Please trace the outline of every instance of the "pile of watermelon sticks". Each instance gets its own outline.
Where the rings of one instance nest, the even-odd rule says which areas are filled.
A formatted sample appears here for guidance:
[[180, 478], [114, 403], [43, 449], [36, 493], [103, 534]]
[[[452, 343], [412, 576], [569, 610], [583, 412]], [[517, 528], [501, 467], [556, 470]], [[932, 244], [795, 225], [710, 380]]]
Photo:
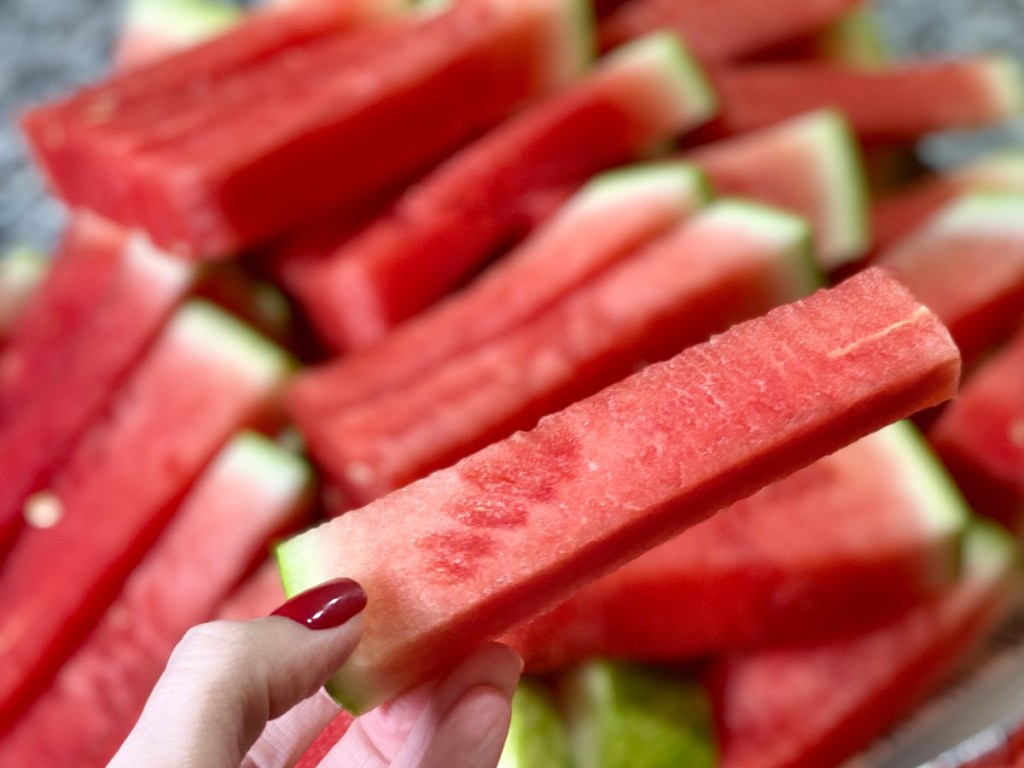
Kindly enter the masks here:
[[243, 14], [207, 0], [134, 0], [108, 79], [25, 112], [20, 123], [41, 173], [68, 211], [64, 237], [47, 259], [19, 249], [0, 263], [0, 766], [103, 766], [127, 734], [176, 641], [196, 622], [267, 615], [288, 594], [337, 575], [355, 576], [369, 592], [364, 641], [330, 686], [347, 708], [300, 761], [312, 767], [357, 714], [438, 673], [486, 637], [502, 637], [527, 661], [504, 758], [506, 766], [685, 765], [727, 768], [831, 768], [860, 753], [914, 710], [1018, 606], [1018, 537], [1024, 529], [1024, 152], [1002, 151], [941, 173], [922, 170], [914, 149], [926, 134], [994, 125], [1022, 111], [1024, 91], [1016, 64], [992, 55], [921, 61], [890, 61], [865, 3], [847, 0], [697, 0], [290, 0]]

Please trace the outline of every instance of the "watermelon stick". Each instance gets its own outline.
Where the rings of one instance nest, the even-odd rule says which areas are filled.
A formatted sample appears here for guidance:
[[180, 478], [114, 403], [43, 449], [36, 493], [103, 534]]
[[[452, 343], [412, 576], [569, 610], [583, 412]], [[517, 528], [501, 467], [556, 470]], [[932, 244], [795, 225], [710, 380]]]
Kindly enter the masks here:
[[815, 109], [834, 106], [846, 114], [858, 136], [865, 142], [884, 144], [914, 141], [931, 132], [984, 127], [997, 124], [1018, 115], [1024, 107], [1024, 90], [1019, 66], [1013, 59], [991, 56], [909, 63], [882, 70], [800, 63], [754, 64], [723, 68], [712, 73], [712, 79], [721, 99], [721, 111], [714, 128], [730, 135], [760, 128]]
[[238, 7], [211, 0], [128, 0], [114, 56], [114, 67], [122, 71], [149, 63], [214, 36], [234, 26], [242, 17], [242, 10]]
[[0, 257], [0, 349], [2, 349], [14, 325], [45, 278], [50, 264], [44, 255], [28, 247], [14, 247]]
[[486, 638], [495, 637], [576, 589], [761, 487], [890, 422], [953, 396], [961, 369], [957, 349], [939, 321], [886, 272], [872, 269], [801, 301], [776, 309], [620, 382], [541, 421], [531, 432], [519, 433], [377, 501], [283, 543], [277, 551], [286, 590], [291, 595], [338, 575], [354, 577], [369, 593], [362, 640], [353, 655], [331, 680], [328, 688], [350, 711], [364, 711], [449, 668]]
[[[692, 166], [667, 162], [607, 172], [594, 179], [554, 214], [548, 222], [471, 285], [395, 329], [377, 344], [301, 375], [292, 386], [289, 401], [300, 426], [320, 420], [330, 411], [398, 389], [450, 360], [523, 325], [615, 263], [625, 259], [644, 244], [668, 232], [706, 202], [710, 193], [705, 176]], [[601, 237], [591, 237], [595, 230], [601, 231]]]
[[813, 768], [842, 765], [913, 710], [970, 652], [979, 646], [1011, 609], [1021, 593], [1020, 553], [1013, 540], [991, 524], [978, 523], [969, 531], [965, 544], [963, 577], [946, 591], [876, 628], [823, 643], [763, 649], [732, 655], [718, 662], [708, 677], [715, 705], [720, 751], [719, 768]]
[[816, 31], [837, 20], [852, 7], [857, 4], [858, 0], [791, 0], [773, 5], [770, 13], [766, 13], [763, 0], [627, 0], [603, 18], [600, 25], [600, 39], [603, 48], [610, 48], [658, 29], [671, 29], [690, 42], [696, 55], [703, 61], [718, 62], [740, 59]]
[[381, 340], [394, 327], [427, 307], [467, 279], [507, 243], [520, 237], [524, 219], [523, 198], [550, 189], [581, 185], [601, 171], [641, 159], [677, 135], [708, 120], [716, 106], [706, 80], [684, 48], [669, 34], [646, 37], [605, 57], [585, 80], [533, 105], [462, 150], [402, 195], [391, 211], [310, 270], [307, 289], [299, 293], [313, 323], [328, 344], [340, 350], [365, 348]]
[[219, 604], [272, 538], [307, 521], [312, 497], [312, 469], [265, 437], [243, 431], [216, 456], [183, 501], [171, 522], [140, 562], [92, 632], [59, 671], [56, 679], [0, 742], [0, 765], [101, 767], [107, 764], [135, 723], [173, 648], [192, 625], [212, 619]]
[[902, 421], [872, 434], [765, 488], [574, 593], [571, 598], [512, 631], [503, 639], [524, 657], [529, 671], [548, 671], [585, 658], [610, 657], [676, 661], [730, 649], [821, 638], [872, 625], [949, 585], [959, 573], [961, 537], [969, 514], [950, 479], [913, 426]]
[[810, 255], [807, 224], [791, 215], [742, 201], [724, 200], [715, 203], [571, 293], [530, 322], [457, 357], [404, 386], [304, 422], [310, 451], [353, 503], [362, 504], [517, 430], [534, 426], [537, 419], [631, 373], [646, 362], [663, 359], [736, 323], [808, 294], [819, 285]]

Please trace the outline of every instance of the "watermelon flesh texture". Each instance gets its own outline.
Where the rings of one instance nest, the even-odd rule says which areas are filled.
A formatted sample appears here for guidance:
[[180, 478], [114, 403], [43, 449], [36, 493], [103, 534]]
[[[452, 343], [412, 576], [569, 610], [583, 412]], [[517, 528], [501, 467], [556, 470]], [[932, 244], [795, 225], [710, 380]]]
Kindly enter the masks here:
[[924, 227], [878, 256], [874, 263], [891, 270], [906, 284], [918, 299], [938, 315], [949, 329], [961, 352], [966, 366], [972, 364], [982, 352], [1008, 337], [1024, 318], [1024, 195], [974, 194], [952, 203]]
[[605, 657], [674, 661], [732, 649], [828, 637], [877, 623], [953, 582], [958, 572], [960, 541], [968, 513], [952, 484], [912, 426], [901, 422], [864, 438], [745, 499], [584, 588], [564, 602], [506, 635], [504, 640], [517, 650], [532, 671], [554, 670], [584, 659]]
[[62, 667], [50, 688], [35, 701], [6, 737], [0, 737], [0, 764], [13, 765], [75, 766], [85, 768], [106, 766], [131, 729], [176, 644], [191, 626], [212, 619], [219, 604], [275, 536], [307, 519], [312, 492], [312, 473], [306, 464], [265, 438], [246, 432], [233, 439], [207, 467], [168, 525], [134, 570], [93, 631]]
[[631, 255], [639, 247], [672, 229], [706, 201], [709, 193], [704, 175], [695, 169], [675, 162], [610, 172], [591, 181], [546, 224], [465, 289], [396, 328], [378, 344], [301, 375], [292, 386], [289, 402], [300, 426], [317, 421], [327, 412], [398, 389], [448, 361], [522, 326], [607, 267]]
[[455, 155], [401, 197], [391, 213], [342, 246], [309, 275], [308, 289], [299, 295], [326, 343], [342, 350], [364, 348], [382, 339], [394, 326], [414, 315], [472, 276], [485, 260], [522, 235], [525, 223], [520, 201], [525, 195], [570, 184], [580, 186], [597, 172], [639, 159], [657, 145], [707, 119], [713, 111], [713, 98], [703, 77], [680, 44], [669, 35], [652, 35], [608, 57], [582, 82], [536, 104]]
[[40, 285], [45, 280], [49, 267], [48, 259], [42, 254], [30, 247], [13, 247], [0, 257], [0, 354], [7, 343], [9, 336], [19, 317], [23, 314]]
[[712, 71], [712, 80], [721, 100], [721, 109], [711, 134], [730, 135], [761, 128], [815, 109], [834, 107], [846, 114], [859, 138], [868, 143], [896, 143], [912, 141], [932, 132], [984, 127], [1007, 120], [1022, 111], [1024, 89], [1018, 67], [1010, 58], [980, 57], [944, 61], [910, 62], [883, 71], [812, 63], [749, 64]]
[[1024, 533], [1024, 330], [1020, 330], [1009, 343], [981, 365], [966, 382], [960, 396], [944, 410], [929, 432], [929, 437], [972, 505], [978, 512], [997, 520], [1017, 533]]
[[813, 766], [840, 765], [912, 710], [951, 671], [952, 667], [987, 636], [1005, 614], [1019, 591], [1018, 551], [1006, 536], [981, 525], [967, 537], [964, 578], [943, 594], [908, 610], [905, 614], [874, 630], [821, 644], [754, 651], [725, 658], [712, 673], [710, 686], [715, 702], [721, 768], [809, 768]]
[[867, 270], [835, 288], [772, 311], [622, 381], [541, 421], [533, 431], [517, 434], [381, 499], [281, 544], [277, 551], [287, 593], [294, 594], [337, 575], [356, 577], [370, 595], [361, 643], [328, 687], [347, 708], [361, 712], [446, 669], [485, 638], [497, 636], [583, 585], [677, 534], [714, 511], [880, 427], [952, 396], [959, 380], [959, 357], [944, 327], [895, 280], [880, 270]]
[[9, 339], [0, 354], [0, 424], [4, 421], [36, 391], [59, 355], [55, 350], [61, 349], [89, 320], [114, 280], [127, 240], [126, 231], [88, 214], [79, 214], [72, 217], [51, 260], [51, 267], [44, 281], [12, 329]]
[[[125, 225], [144, 229], [156, 243], [192, 259], [230, 254], [415, 175], [528, 100], [575, 79], [584, 61], [579, 2], [475, 0], [455, 5], [450, 12], [424, 18], [409, 14], [338, 35], [339, 29], [353, 23], [335, 3], [300, 12], [263, 14], [210, 41], [33, 111], [22, 121], [36, 156], [57, 194], [70, 204], [91, 208]], [[416, 142], [406, 140], [409, 125], [417, 126]]]
[[682, 156], [707, 172], [715, 191], [723, 195], [745, 197], [802, 215], [811, 223], [815, 239], [815, 251], [822, 269], [830, 270], [865, 255], [870, 242], [867, 191], [859, 148], [847, 121], [836, 111], [824, 110], [792, 119], [771, 127], [692, 149]]
[[694, 46], [694, 52], [701, 60], [715, 63], [740, 59], [812, 32], [839, 18], [856, 4], [856, 0], [798, 0], [774, 7], [766, 14], [764, 4], [756, 0], [721, 0], [711, 3], [700, 0], [628, 0], [606, 14], [600, 22], [599, 35], [602, 47], [609, 48], [658, 29], [672, 29]]
[[726, 201], [714, 204], [574, 292], [529, 323], [455, 359], [396, 390], [306, 422], [306, 434], [312, 454], [353, 504], [365, 503], [516, 431], [533, 427], [538, 419], [627, 375], [646, 362], [665, 358], [738, 322], [811, 293], [818, 281], [809, 257], [807, 225], [794, 217], [745, 203]]
[[1024, 152], [1007, 151], [996, 153], [970, 165], [930, 177], [907, 189], [903, 189], [875, 201], [872, 207], [872, 230], [876, 247], [880, 251], [909, 235], [962, 195], [975, 192], [1001, 192], [1024, 193]]
[[23, 383], [16, 409], [0, 426], [0, 463], [4, 468], [4, 482], [0, 487], [0, 553], [20, 529], [23, 507], [28, 497], [45, 486], [50, 475], [70, 453], [102, 413], [117, 386], [126, 378], [185, 296], [193, 277], [190, 267], [156, 250], [139, 236], [126, 241], [106, 291], [90, 312], [83, 306], [71, 308], [81, 319], [80, 327], [68, 329], [67, 339], [54, 339], [50, 348], [30, 351], [43, 369], [46, 355], [52, 357], [47, 369]]
[[32, 497], [24, 513], [38, 525], [26, 526], [0, 570], [0, 612], [6, 623], [0, 638], [0, 655], [9, 662], [0, 669], [0, 723], [10, 723], [47, 682], [113, 598], [126, 577], [172, 515], [182, 495], [212, 457], [240, 427], [268, 419], [291, 363], [280, 351], [213, 306], [194, 301], [181, 309], [114, 397], [104, 414], [50, 479], [46, 491]]

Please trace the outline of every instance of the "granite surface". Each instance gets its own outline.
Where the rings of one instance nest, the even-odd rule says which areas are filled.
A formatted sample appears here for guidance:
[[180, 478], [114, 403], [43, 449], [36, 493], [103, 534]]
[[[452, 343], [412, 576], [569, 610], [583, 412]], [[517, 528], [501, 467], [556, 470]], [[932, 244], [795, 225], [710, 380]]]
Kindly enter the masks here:
[[[102, 75], [115, 36], [120, 0], [0, 0], [0, 115], [4, 116], [0, 132], [0, 252], [16, 242], [46, 248], [53, 242], [61, 222], [60, 206], [45, 196], [40, 179], [27, 161], [24, 146], [13, 122], [24, 105], [53, 96]], [[1024, 0], [875, 0], [884, 29], [893, 50], [900, 54], [921, 53], [1001, 51], [1024, 59]], [[938, 165], [972, 156], [992, 145], [1014, 142], [1024, 147], [1024, 120], [1010, 126], [973, 135], [930, 140], [925, 147], [925, 157]], [[785, 0], [765, 0], [766, 4]]]

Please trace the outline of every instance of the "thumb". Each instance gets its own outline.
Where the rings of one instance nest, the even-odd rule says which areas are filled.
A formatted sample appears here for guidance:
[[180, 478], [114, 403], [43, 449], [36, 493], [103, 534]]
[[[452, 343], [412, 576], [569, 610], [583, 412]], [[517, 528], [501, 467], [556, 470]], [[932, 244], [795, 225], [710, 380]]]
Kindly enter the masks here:
[[287, 602], [270, 617], [249, 622], [217, 621], [192, 627], [175, 649], [137, 724], [109, 766], [238, 766], [267, 723], [314, 694], [349, 656], [359, 639], [361, 622], [357, 615], [366, 604], [366, 595], [355, 581], [340, 579], [316, 587]]

